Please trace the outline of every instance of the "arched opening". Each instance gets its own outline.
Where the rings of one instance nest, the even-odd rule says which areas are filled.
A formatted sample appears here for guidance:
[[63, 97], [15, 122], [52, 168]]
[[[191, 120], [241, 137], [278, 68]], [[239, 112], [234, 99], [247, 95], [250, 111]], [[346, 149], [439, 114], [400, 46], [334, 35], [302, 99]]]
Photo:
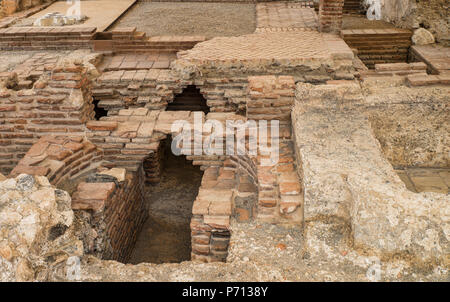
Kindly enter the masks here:
[[[161, 171], [158, 181], [147, 182], [145, 193], [149, 210], [149, 216], [140, 233], [129, 263], [135, 264], [144, 262], [151, 263], [176, 263], [191, 260], [191, 232], [190, 225], [193, 202], [197, 196], [203, 174], [199, 167], [194, 165], [183, 156], [175, 156], [171, 150], [171, 139], [169, 138], [161, 142], [162, 151], [154, 153], [160, 155], [158, 167]], [[152, 162], [157, 163], [159, 159], [153, 159]]]
[[166, 110], [169, 111], [202, 111], [206, 114], [210, 111], [206, 100], [200, 92], [200, 89], [193, 85], [189, 85], [179, 94], [175, 95], [173, 102], [169, 103]]
[[101, 101], [97, 99], [93, 99], [93, 103], [94, 107], [95, 117], [94, 115], [95, 120], [100, 120], [101, 117], [107, 116], [108, 112], [108, 111], [101, 107], [99, 107], [99, 102]]

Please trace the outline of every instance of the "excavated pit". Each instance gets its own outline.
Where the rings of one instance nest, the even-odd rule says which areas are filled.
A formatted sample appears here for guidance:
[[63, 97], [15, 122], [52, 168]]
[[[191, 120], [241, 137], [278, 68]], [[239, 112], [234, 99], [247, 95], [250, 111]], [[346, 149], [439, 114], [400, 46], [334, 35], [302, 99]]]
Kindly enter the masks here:
[[203, 173], [197, 166], [193, 166], [191, 162], [187, 160], [185, 156], [176, 156], [171, 152], [170, 143], [166, 141], [164, 145], [162, 164], [162, 171], [159, 184], [147, 184], [145, 189], [146, 199], [149, 205], [149, 216], [142, 229], [130, 258], [129, 263], [135, 264], [144, 262], [153, 263], [176, 263], [190, 260], [191, 256], [191, 237], [190, 222], [192, 215], [192, 208], [193, 202], [197, 195]]
[[448, 149], [446, 121], [448, 114], [446, 108], [441, 105], [433, 104], [419, 104], [415, 106], [399, 105], [387, 113], [378, 112], [370, 115], [370, 119], [375, 136], [379, 141], [384, 154], [400, 178], [405, 184], [407, 189], [415, 193], [426, 192], [432, 192], [444, 194], [448, 194], [450, 185], [450, 166], [448, 160]]

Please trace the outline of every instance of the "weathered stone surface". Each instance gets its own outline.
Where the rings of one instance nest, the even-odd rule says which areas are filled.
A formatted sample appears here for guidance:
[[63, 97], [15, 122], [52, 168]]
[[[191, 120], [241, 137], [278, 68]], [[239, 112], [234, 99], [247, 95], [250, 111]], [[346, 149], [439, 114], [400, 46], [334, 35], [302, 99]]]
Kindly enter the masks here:
[[[354, 95], [353, 102], [348, 102], [341, 96], [344, 91], [348, 101], [350, 95], [348, 86], [335, 87], [333, 97], [329, 93], [328, 87], [299, 84], [297, 88], [297, 101], [293, 112], [293, 116], [298, 152], [302, 159], [302, 172], [304, 176], [305, 204], [305, 220], [310, 221], [337, 218], [342, 219], [352, 228], [354, 246], [385, 255], [395, 253], [414, 255], [416, 261], [423, 262], [436, 260], [445, 263], [449, 248], [450, 231], [448, 195], [432, 193], [422, 193], [416, 194], [408, 191], [384, 156], [379, 144], [374, 135], [365, 113], [380, 110], [383, 106], [380, 100], [378, 109], [360, 106], [356, 104], [368, 106], [375, 102], [359, 93]], [[329, 105], [325, 109], [322, 102], [317, 102], [320, 98]], [[382, 100], [389, 103], [388, 97]]]
[[63, 263], [70, 256], [82, 256], [82, 244], [74, 235], [73, 223], [74, 216], [70, 206], [70, 197], [66, 192], [53, 188], [45, 177], [22, 174], [13, 179], [7, 179], [0, 182], [0, 281], [32, 281], [36, 280], [43, 281], [47, 280], [52, 270], [57, 269], [59, 263]]
[[101, 172], [101, 174], [104, 174], [112, 176], [116, 178], [118, 182], [121, 182], [125, 180], [126, 172], [127, 171], [123, 168], [111, 168], [113, 169], [106, 170]]
[[420, 25], [424, 27], [434, 35], [437, 41], [448, 46], [450, 42], [448, 33], [449, 23], [448, 18], [443, 17], [444, 12], [448, 9], [448, 2], [444, 0], [412, 1], [414, 0], [391, 0], [391, 1], [382, 1], [381, 12], [382, 18], [386, 21], [393, 23], [398, 27], [407, 28], [418, 28]]
[[414, 45], [422, 45], [433, 44], [435, 41], [434, 37], [430, 32], [423, 28], [418, 28], [420, 29], [415, 30], [413, 35], [412, 37], [412, 41]]

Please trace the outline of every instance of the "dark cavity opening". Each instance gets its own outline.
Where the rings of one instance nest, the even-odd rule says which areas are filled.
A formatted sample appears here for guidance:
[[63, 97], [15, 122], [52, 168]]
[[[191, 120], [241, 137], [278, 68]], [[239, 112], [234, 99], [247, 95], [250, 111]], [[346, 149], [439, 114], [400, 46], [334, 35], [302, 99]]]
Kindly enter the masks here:
[[94, 109], [95, 115], [95, 119], [98, 120], [102, 117], [107, 116], [108, 111], [103, 108], [99, 107], [99, 102], [101, 101], [97, 99], [93, 99]]
[[188, 161], [185, 156], [175, 156], [171, 151], [171, 140], [167, 138], [162, 146], [160, 165], [161, 171], [159, 182], [146, 184], [146, 199], [149, 205], [149, 217], [145, 223], [142, 230], [139, 235], [134, 249], [130, 258], [129, 263], [136, 264], [145, 262], [158, 264], [163, 263], [177, 263], [191, 260], [191, 239], [190, 222], [192, 215], [192, 207], [200, 186], [203, 173], [198, 166], [193, 166], [191, 161]]
[[200, 90], [194, 85], [190, 85], [183, 89], [182, 93], [175, 95], [173, 102], [169, 103], [167, 107], [167, 111], [202, 111], [206, 114], [210, 111], [206, 100], [200, 92]]

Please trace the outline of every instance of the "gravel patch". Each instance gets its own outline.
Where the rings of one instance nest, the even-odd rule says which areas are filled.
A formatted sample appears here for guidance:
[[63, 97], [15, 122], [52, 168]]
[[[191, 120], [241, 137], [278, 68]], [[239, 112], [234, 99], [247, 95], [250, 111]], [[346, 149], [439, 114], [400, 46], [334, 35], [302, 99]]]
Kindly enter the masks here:
[[236, 36], [253, 33], [256, 27], [256, 12], [254, 4], [240, 3], [208, 3], [188, 2], [184, 3], [146, 2], [139, 2], [128, 11], [124, 16], [117, 20], [109, 30], [121, 27], [137, 27], [137, 30], [146, 32], [147, 36], [170, 35], [203, 35], [209, 38], [220, 36]]

